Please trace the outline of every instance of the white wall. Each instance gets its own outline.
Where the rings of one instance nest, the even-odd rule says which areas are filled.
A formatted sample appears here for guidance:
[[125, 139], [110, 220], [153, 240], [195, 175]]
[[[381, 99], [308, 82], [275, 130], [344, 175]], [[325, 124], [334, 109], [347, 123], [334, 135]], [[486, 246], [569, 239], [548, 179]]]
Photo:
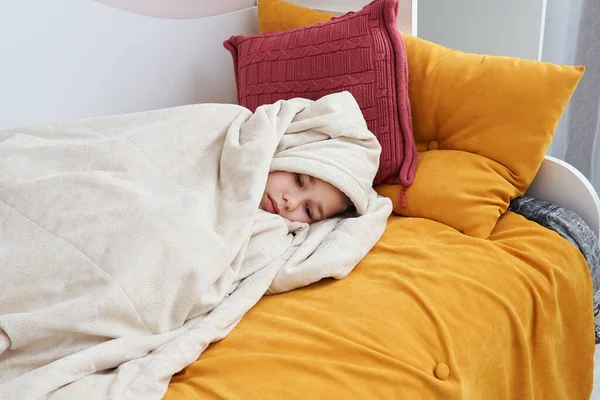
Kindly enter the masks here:
[[[577, 37], [579, 33], [579, 23], [582, 6], [582, 0], [548, 0], [544, 38], [544, 45], [542, 51], [542, 61], [555, 63], [572, 65], [576, 63], [575, 57], [575, 53], [577, 49]], [[568, 144], [568, 139], [567, 130], [570, 111], [570, 103], [563, 114], [558, 126], [552, 143], [548, 151], [548, 154], [564, 160], [566, 156]]]
[[124, 113], [209, 101], [236, 103], [236, 93], [233, 66], [230, 54], [221, 43], [234, 34], [258, 33], [256, 7], [223, 16], [185, 20], [158, 19], [124, 11], [90, 0], [20, 0], [3, 2], [0, 11], [0, 129], [27, 124]]
[[538, 59], [540, 55], [540, 43], [543, 38], [541, 34], [543, 26], [545, 7], [545, 0], [418, 0], [418, 36], [427, 40], [435, 42], [449, 47], [468, 52], [519, 57], [529, 59]]

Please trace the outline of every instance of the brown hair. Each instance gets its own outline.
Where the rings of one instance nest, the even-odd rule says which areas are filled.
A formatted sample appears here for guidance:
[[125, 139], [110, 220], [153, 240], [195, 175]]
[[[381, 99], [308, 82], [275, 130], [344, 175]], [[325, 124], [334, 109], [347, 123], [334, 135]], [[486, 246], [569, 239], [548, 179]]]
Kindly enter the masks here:
[[347, 215], [352, 214], [356, 212], [356, 208], [354, 204], [350, 198], [346, 195], [345, 194], [346, 202], [346, 206], [339, 215]]

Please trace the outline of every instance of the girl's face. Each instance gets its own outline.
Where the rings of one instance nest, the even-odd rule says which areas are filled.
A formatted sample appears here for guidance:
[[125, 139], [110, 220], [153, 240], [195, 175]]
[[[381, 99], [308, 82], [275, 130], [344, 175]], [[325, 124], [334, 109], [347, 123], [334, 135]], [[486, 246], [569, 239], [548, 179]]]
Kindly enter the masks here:
[[277, 214], [291, 221], [311, 223], [335, 216], [346, 209], [350, 201], [340, 190], [328, 183], [312, 176], [282, 171], [274, 171], [269, 174], [264, 194], [260, 204], [260, 209]]

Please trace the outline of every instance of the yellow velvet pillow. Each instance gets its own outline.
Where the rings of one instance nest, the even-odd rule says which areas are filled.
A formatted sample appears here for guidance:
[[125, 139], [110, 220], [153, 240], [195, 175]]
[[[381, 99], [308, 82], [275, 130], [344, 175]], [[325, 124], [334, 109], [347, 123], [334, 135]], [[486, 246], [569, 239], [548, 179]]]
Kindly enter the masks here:
[[297, 28], [308, 25], [320, 22], [325, 22], [331, 19], [335, 15], [317, 11], [280, 0], [258, 0], [258, 7], [259, 29], [261, 33], [267, 31], [282, 31], [293, 28]]
[[[415, 140], [420, 156], [414, 183], [407, 191], [408, 204], [403, 208], [395, 201], [394, 211], [404, 216], [428, 218], [445, 224], [470, 236], [487, 238], [501, 215], [505, 212], [511, 199], [524, 193], [537, 173], [561, 116], [583, 72], [583, 67], [564, 66], [514, 58], [471, 54], [454, 50], [408, 35], [403, 35], [409, 67], [409, 91]], [[259, 10], [260, 27], [265, 30], [283, 30], [297, 26], [297, 20], [309, 24], [321, 21], [310, 17], [315, 11], [278, 0], [277, 14]], [[379, 193], [396, 200], [403, 187], [384, 185], [377, 188]], [[294, 9], [294, 18], [285, 10], [289, 7]]]
[[[511, 199], [524, 193], [537, 173], [561, 116], [583, 73], [583, 67], [564, 66], [514, 58], [462, 53], [412, 36], [404, 36], [409, 67], [409, 94], [411, 103], [415, 140], [420, 157], [414, 183], [408, 190], [408, 204], [404, 209], [395, 204], [395, 211], [399, 214], [436, 220], [471, 236], [487, 238], [501, 215], [505, 212]], [[402, 187], [383, 186], [376, 189], [381, 193], [394, 199]]]

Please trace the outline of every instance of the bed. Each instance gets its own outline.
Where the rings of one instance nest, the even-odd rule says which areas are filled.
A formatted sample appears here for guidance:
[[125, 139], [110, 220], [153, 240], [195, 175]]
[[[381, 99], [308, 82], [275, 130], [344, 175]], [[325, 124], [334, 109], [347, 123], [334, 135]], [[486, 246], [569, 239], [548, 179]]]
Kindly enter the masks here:
[[[579, 251], [556, 233], [509, 211], [496, 217], [488, 234], [480, 234], [479, 227], [436, 216], [429, 218], [419, 208], [391, 216], [381, 240], [348, 277], [341, 280], [323, 280], [307, 287], [261, 299], [226, 338], [210, 345], [195, 362], [173, 376], [163, 398], [172, 400], [193, 398], [238, 399], [261, 398], [511, 398], [570, 399], [589, 398], [600, 375], [594, 371], [592, 288], [588, 265]], [[3, 64], [0, 128], [150, 110], [197, 103], [238, 103], [238, 87], [231, 55], [223, 48], [223, 41], [234, 35], [250, 35], [260, 32], [257, 6], [238, 3], [238, 9], [224, 14], [198, 17], [198, 9], [181, 2], [177, 13], [157, 2], [151, 13], [139, 3], [62, 0], [58, 3], [44, 3], [22, 2], [10, 4], [0, 18], [0, 24], [13, 32], [0, 38], [0, 49], [7, 62]], [[600, 238], [600, 201], [589, 181], [568, 163], [542, 154], [534, 179], [526, 184], [526, 195], [575, 211]], [[429, 159], [441, 142], [425, 136], [415, 139], [420, 161]], [[408, 19], [397, 19], [404, 34], [419, 36]], [[380, 193], [395, 199], [399, 192], [394, 185], [380, 188]], [[343, 10], [312, 4], [313, 8], [338, 14]], [[405, 36], [409, 51], [420, 43]], [[409, 197], [422, 189], [408, 189]]]

